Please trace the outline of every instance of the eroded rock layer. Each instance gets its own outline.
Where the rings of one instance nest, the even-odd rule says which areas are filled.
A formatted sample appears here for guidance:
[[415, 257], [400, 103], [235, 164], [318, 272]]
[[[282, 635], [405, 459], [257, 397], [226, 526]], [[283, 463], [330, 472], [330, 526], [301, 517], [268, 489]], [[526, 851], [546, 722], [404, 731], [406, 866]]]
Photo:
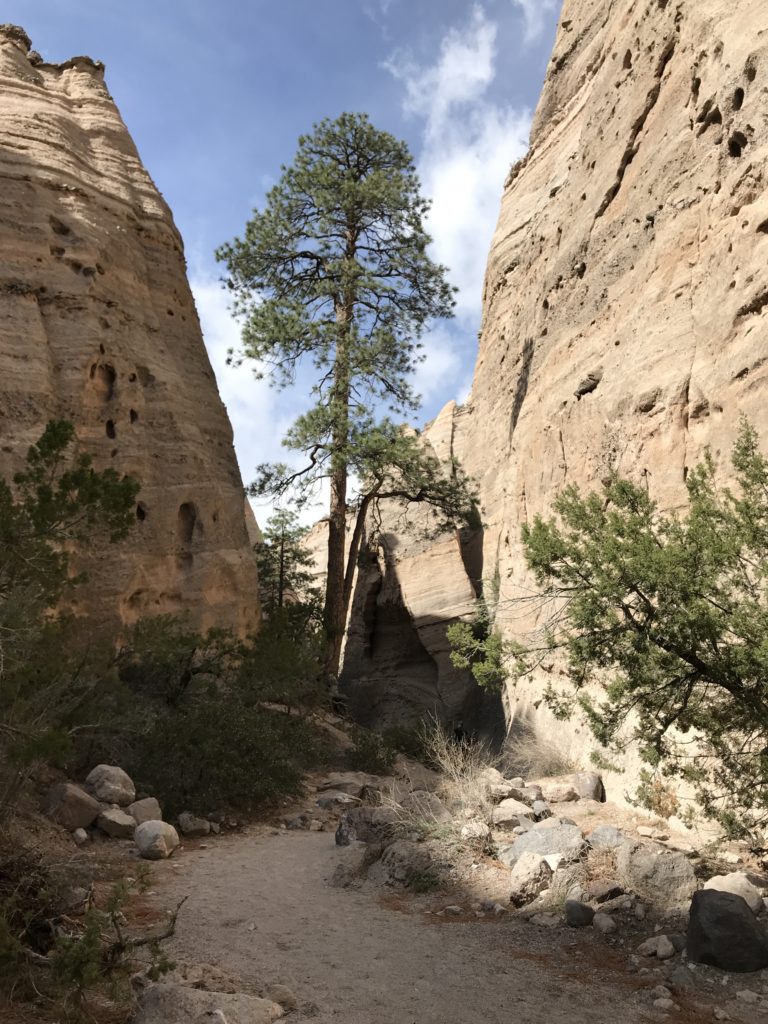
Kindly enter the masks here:
[[249, 628], [258, 621], [257, 577], [244, 517], [242, 483], [234, 455], [231, 430], [204, 347], [193, 299], [187, 282], [182, 244], [169, 210], [144, 167], [104, 83], [104, 66], [80, 56], [60, 65], [43, 63], [20, 28], [0, 27], [0, 473], [10, 473], [50, 418], [73, 420], [82, 449], [94, 454], [98, 467], [110, 465], [141, 480], [136, 526], [127, 542], [106, 551], [98, 564], [89, 566], [91, 583], [80, 591], [78, 609], [130, 623], [145, 615], [189, 611], [197, 624]]
[[[487, 268], [479, 353], [470, 400], [438, 429], [480, 484], [484, 514], [483, 575], [500, 579], [499, 620], [510, 635], [525, 625], [519, 599], [530, 592], [520, 545], [520, 524], [549, 509], [554, 495], [568, 482], [597, 487], [610, 466], [647, 485], [651, 494], [667, 509], [685, 504], [685, 477], [708, 445], [726, 463], [742, 413], [768, 438], [768, 9], [762, 0], [565, 0], [554, 52], [533, 127], [529, 155], [508, 175]], [[556, 728], [540, 704], [541, 678], [509, 694], [509, 716], [557, 738]], [[429, 575], [431, 567], [417, 558], [409, 571]], [[400, 536], [398, 558], [408, 559], [408, 539]]]

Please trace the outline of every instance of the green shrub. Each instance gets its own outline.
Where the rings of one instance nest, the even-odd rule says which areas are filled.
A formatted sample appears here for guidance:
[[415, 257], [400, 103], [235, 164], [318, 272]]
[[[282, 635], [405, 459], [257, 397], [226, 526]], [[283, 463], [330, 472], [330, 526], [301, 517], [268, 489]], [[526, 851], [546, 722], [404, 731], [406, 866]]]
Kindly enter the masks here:
[[302, 791], [303, 772], [323, 761], [324, 747], [318, 731], [304, 717], [245, 703], [238, 697], [222, 694], [190, 704], [170, 715], [160, 716], [139, 742], [132, 771], [139, 783], [159, 795], [167, 814], [176, 814], [186, 809], [203, 815], [225, 807], [250, 812], [286, 797], [298, 796]]
[[395, 749], [387, 744], [383, 735], [377, 732], [358, 727], [352, 731], [353, 746], [346, 753], [347, 764], [350, 769], [376, 775], [385, 775], [390, 774], [393, 768], [397, 753]]

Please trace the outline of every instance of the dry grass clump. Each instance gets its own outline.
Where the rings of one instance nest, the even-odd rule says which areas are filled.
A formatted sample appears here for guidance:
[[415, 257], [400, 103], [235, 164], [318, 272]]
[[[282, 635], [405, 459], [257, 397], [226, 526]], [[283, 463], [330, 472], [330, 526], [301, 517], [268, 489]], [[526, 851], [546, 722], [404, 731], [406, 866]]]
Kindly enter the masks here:
[[528, 727], [514, 730], [507, 741], [503, 756], [503, 762], [508, 774], [521, 777], [527, 780], [564, 775], [584, 770], [583, 760], [576, 754], [573, 745], [566, 742], [556, 742], [538, 735]]
[[492, 786], [498, 779], [498, 756], [494, 755], [487, 744], [466, 739], [456, 739], [436, 722], [423, 731], [422, 740], [427, 757], [442, 777], [440, 792], [441, 799], [460, 817], [481, 819], [490, 823], [493, 808], [497, 802], [493, 797]]

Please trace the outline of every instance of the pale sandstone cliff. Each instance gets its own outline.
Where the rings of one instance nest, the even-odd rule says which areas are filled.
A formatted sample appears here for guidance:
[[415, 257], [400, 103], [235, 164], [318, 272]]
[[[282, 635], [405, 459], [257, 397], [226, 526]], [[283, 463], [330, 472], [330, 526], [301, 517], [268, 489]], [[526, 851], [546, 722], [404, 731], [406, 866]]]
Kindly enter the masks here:
[[[508, 635], [524, 628], [516, 602], [529, 588], [519, 540], [521, 523], [549, 509], [553, 497], [567, 481], [597, 487], [608, 466], [641, 480], [664, 507], [680, 507], [685, 501], [684, 479], [707, 445], [726, 460], [742, 412], [768, 437], [768, 9], [763, 0], [565, 0], [554, 52], [534, 124], [529, 155], [509, 173], [487, 268], [480, 347], [470, 400], [445, 424], [448, 408], [427, 435], [449, 436], [453, 451], [479, 481], [486, 524], [481, 562], [486, 579], [498, 569], [501, 585], [500, 621]], [[565, 743], [540, 703], [541, 678], [508, 694], [508, 716]], [[407, 566], [406, 577], [427, 580], [435, 570], [400, 535], [396, 557]], [[453, 554], [444, 571], [461, 577], [461, 559]], [[430, 615], [430, 606], [418, 606], [413, 615]]]
[[199, 322], [186, 277], [182, 243], [169, 211], [144, 167], [104, 83], [104, 66], [82, 56], [58, 65], [43, 62], [20, 29], [0, 26], [0, 473], [8, 474], [51, 417], [73, 420], [82, 447], [95, 455], [97, 465], [136, 475], [141, 482], [136, 526], [127, 542], [104, 553], [101, 564], [88, 566], [92, 582], [78, 594], [78, 610], [130, 623], [145, 615], [189, 611], [196, 623], [249, 629], [258, 622], [257, 577], [243, 511], [243, 489], [232, 446], [232, 433], [203, 344]]

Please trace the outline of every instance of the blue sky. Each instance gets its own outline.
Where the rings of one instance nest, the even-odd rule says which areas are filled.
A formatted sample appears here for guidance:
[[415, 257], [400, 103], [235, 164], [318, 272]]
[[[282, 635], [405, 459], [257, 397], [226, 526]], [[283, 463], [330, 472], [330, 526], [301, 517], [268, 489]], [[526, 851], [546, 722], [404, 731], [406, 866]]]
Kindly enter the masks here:
[[[225, 366], [226, 349], [238, 341], [238, 326], [230, 319], [212, 250], [239, 232], [294, 151], [297, 137], [320, 119], [347, 110], [367, 111], [375, 125], [408, 140], [426, 192], [434, 201], [430, 224], [435, 256], [449, 267], [459, 293], [456, 320], [436, 327], [425, 341], [426, 357], [415, 382], [424, 399], [422, 422], [433, 417], [447, 400], [466, 396], [475, 360], [483, 270], [506, 171], [525, 151], [530, 122], [552, 47], [561, 0], [281, 0], [4, 0], [2, 20], [23, 25], [46, 60], [60, 61], [81, 53], [106, 62], [108, 86], [150, 172], [169, 203], [185, 241], [190, 276], [211, 358], [234, 427], [236, 449], [246, 483], [259, 462], [284, 458], [279, 438], [305, 402], [305, 394], [271, 391], [264, 382], [255, 382], [246, 365], [236, 370]], [[269, 509], [256, 508], [262, 521]]]

